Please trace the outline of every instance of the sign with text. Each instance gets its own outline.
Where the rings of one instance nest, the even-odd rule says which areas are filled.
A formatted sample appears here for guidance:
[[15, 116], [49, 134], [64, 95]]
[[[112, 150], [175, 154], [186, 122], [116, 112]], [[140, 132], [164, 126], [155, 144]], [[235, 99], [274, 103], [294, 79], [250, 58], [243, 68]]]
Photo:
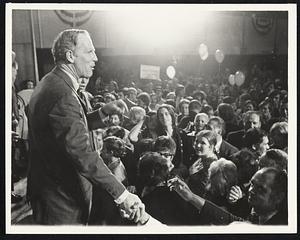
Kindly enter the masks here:
[[159, 66], [145, 65], [141, 64], [143, 65], [140, 65], [140, 78], [143, 79], [159, 80], [160, 78], [160, 68]]

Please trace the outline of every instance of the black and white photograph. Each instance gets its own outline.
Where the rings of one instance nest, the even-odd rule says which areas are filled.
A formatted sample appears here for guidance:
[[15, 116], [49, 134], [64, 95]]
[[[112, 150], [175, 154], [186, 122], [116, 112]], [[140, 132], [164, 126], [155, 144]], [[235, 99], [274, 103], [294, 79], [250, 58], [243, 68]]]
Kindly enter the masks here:
[[296, 4], [59, 4], [26, 4], [6, 3], [5, 44], [5, 125], [6, 233], [73, 233], [98, 233], [180, 234], [253, 233], [297, 233], [297, 86], [296, 57], [297, 51]]

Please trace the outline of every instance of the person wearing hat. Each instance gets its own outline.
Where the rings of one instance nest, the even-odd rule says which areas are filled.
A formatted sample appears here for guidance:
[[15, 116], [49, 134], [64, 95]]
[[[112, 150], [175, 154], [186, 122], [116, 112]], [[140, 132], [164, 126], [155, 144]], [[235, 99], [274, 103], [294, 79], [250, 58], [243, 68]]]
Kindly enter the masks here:
[[156, 85], [155, 90], [156, 97], [157, 101], [156, 108], [157, 110], [157, 108], [165, 103], [165, 99], [162, 98], [163, 93], [162, 88], [162, 86], [160, 85]]

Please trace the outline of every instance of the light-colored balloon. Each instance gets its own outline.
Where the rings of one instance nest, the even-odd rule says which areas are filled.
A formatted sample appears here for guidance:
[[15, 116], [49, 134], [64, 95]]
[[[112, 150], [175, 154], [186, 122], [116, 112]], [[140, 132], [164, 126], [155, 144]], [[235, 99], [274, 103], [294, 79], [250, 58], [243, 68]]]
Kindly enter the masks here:
[[223, 51], [219, 49], [217, 49], [215, 53], [215, 57], [217, 62], [220, 64], [223, 62], [225, 56], [224, 55]]
[[229, 84], [233, 86], [235, 83], [235, 75], [234, 74], [230, 74], [228, 79], [229, 83]]
[[200, 58], [204, 61], [207, 59], [209, 54], [208, 53], [208, 48], [205, 44], [201, 43], [199, 48], [199, 52]]
[[235, 82], [237, 86], [240, 86], [244, 84], [245, 80], [245, 76], [243, 72], [239, 71], [238, 70], [235, 74]]
[[168, 66], [166, 70], [166, 73], [169, 78], [172, 79], [175, 77], [176, 73], [176, 71], [174, 67], [172, 66]]

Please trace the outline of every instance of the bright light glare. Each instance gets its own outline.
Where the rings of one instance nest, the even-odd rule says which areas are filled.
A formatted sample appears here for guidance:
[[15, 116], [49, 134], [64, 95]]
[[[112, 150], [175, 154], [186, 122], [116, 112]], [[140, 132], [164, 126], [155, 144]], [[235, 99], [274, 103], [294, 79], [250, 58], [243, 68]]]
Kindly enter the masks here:
[[152, 8], [151, 10], [131, 10], [110, 12], [110, 16], [115, 20], [115, 24], [111, 27], [118, 28], [114, 30], [120, 31], [119, 30], [127, 32], [129, 37], [136, 42], [155, 48], [165, 48], [174, 46], [179, 44], [188, 38], [193, 37], [192, 33], [196, 33], [195, 28], [200, 28], [207, 20], [208, 15], [212, 13], [194, 11], [162, 10], [156, 9], [155, 12]]

